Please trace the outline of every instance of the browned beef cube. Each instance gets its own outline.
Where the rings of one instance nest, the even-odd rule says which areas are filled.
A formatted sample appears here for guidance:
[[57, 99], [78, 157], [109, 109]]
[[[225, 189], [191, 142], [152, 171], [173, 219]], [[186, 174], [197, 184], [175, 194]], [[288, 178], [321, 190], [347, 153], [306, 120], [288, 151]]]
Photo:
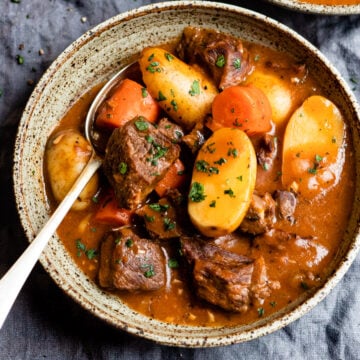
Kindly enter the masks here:
[[134, 209], [141, 205], [159, 181], [165, 174], [172, 163], [179, 157], [180, 151], [179, 145], [175, 144], [173, 140], [165, 135], [152, 124], [142, 117], [138, 117], [130, 121], [120, 128], [114, 130], [108, 142], [104, 162], [104, 171], [110, 183], [113, 187], [118, 201], [119, 207]]
[[270, 229], [276, 221], [276, 204], [270, 193], [266, 193], [262, 196], [254, 193], [247, 213], [240, 226], [241, 231], [255, 235], [264, 233]]
[[127, 228], [108, 233], [101, 245], [99, 279], [100, 286], [106, 288], [132, 291], [143, 290], [145, 291], [156, 290], [164, 286], [165, 282], [165, 258], [159, 245], [147, 239], [141, 238]]
[[292, 224], [294, 221], [294, 213], [296, 208], [297, 202], [297, 200], [295, 194], [289, 191], [281, 190], [276, 190], [273, 195], [277, 205], [277, 210], [279, 217], [283, 218], [291, 222]]
[[273, 163], [278, 153], [278, 138], [272, 135], [268, 134], [264, 134], [259, 138], [257, 140], [257, 147], [256, 145], [257, 150], [256, 152], [258, 164], [265, 170], [269, 170], [273, 165]]
[[242, 41], [232, 36], [224, 34], [214, 30], [205, 29], [193, 27], [188, 27], [184, 29], [182, 37], [177, 49], [179, 57], [189, 64], [198, 64], [207, 69], [220, 89], [224, 89], [230, 86], [237, 85], [244, 81], [248, 73], [252, 70], [252, 66], [248, 51], [244, 47]]
[[156, 203], [147, 204], [140, 208], [137, 212], [138, 215], [142, 216], [144, 220], [145, 226], [149, 233], [152, 238], [161, 239], [169, 239], [181, 236], [180, 235], [180, 229], [177, 222], [176, 214], [176, 210], [172, 205], [166, 198], [162, 198]]
[[184, 135], [183, 129], [178, 125], [177, 125], [170, 121], [166, 118], [161, 118], [157, 125], [157, 129], [165, 136], [170, 139], [173, 143], [179, 143]]
[[251, 294], [250, 289], [254, 267], [254, 260], [222, 249], [207, 242], [192, 238], [188, 238], [182, 237], [181, 241], [183, 253], [187, 259], [193, 266], [194, 285], [196, 286], [198, 296], [213, 304], [221, 307], [227, 310], [239, 312], [246, 312], [251, 302]]

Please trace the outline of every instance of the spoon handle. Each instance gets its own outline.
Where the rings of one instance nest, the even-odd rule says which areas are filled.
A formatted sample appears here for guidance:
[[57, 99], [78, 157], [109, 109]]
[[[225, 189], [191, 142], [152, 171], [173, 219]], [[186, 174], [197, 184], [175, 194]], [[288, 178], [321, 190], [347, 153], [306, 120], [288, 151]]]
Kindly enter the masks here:
[[56, 210], [39, 233], [19, 258], [2, 278], [0, 281], [0, 330], [23, 285], [36, 263], [48, 242], [77, 198], [92, 176], [101, 165], [101, 159], [93, 155], [74, 184], [69, 192], [58, 206]]

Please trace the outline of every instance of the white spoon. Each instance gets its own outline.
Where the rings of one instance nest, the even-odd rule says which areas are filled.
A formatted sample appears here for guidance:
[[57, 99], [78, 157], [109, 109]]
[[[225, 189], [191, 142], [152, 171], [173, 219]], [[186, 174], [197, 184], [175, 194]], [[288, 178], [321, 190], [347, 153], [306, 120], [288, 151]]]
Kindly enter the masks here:
[[85, 136], [91, 145], [93, 150], [92, 155], [90, 159], [80, 175], [66, 196], [62, 201], [39, 233], [19, 258], [8, 271], [0, 280], [0, 330], [5, 321], [10, 310], [30, 273], [35, 265], [48, 242], [80, 194], [83, 189], [94, 174], [98, 170], [102, 163], [101, 152], [94, 137], [97, 133], [93, 131], [93, 126], [97, 109], [117, 82], [122, 78], [126, 78], [126, 73], [133, 71], [132, 66], [137, 63], [132, 63], [122, 69], [117, 73], [104, 85], [95, 98], [91, 105], [86, 117], [85, 126]]

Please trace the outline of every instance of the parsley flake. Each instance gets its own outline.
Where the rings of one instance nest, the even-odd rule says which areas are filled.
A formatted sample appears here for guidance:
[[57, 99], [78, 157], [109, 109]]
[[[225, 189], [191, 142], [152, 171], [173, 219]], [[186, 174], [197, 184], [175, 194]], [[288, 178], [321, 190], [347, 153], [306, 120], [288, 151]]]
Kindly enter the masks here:
[[204, 193], [204, 185], [200, 183], [196, 182], [195, 182], [193, 183], [192, 183], [189, 194], [189, 199], [193, 201], [194, 202], [200, 202], [204, 200], [206, 196]]
[[149, 124], [144, 120], [145, 119], [140, 117], [139, 119], [135, 121], [135, 125], [138, 130], [140, 131], [144, 131], [148, 130], [149, 126]]
[[215, 65], [220, 68], [224, 67], [226, 62], [225, 58], [223, 54], [222, 54], [218, 56], [216, 60]]
[[194, 80], [191, 86], [191, 88], [189, 92], [190, 95], [192, 96], [199, 95], [200, 93], [200, 87], [199, 80]]
[[119, 165], [118, 169], [120, 174], [123, 175], [125, 175], [127, 173], [128, 167], [126, 163], [125, 162], [121, 162]]

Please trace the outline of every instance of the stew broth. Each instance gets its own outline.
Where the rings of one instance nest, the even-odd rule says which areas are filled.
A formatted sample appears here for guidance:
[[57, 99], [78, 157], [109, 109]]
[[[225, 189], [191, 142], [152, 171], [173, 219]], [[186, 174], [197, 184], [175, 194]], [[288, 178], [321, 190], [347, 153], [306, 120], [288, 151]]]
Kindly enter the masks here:
[[[354, 165], [350, 139], [347, 133], [345, 151], [345, 160], [341, 177], [338, 183], [322, 197], [310, 200], [299, 197], [294, 216], [297, 221], [293, 224], [286, 220], [280, 220], [276, 226], [287, 232], [316, 238], [316, 247], [310, 248], [308, 244], [292, 243], [282, 251], [275, 251], [266, 244], [254, 247], [251, 238], [241, 235], [236, 241], [230, 237], [223, 237], [218, 241], [218, 245], [239, 254], [260, 253], [266, 262], [268, 278], [280, 282], [281, 288], [273, 290], [270, 297], [260, 306], [252, 306], [246, 313], [240, 314], [225, 311], [195, 297], [187, 272], [182, 271], [181, 267], [174, 269], [168, 269], [166, 286], [156, 291], [132, 293], [126, 292], [115, 292], [129, 307], [150, 317], [167, 322], [182, 324], [212, 326], [224, 326], [250, 323], [279, 310], [296, 299], [303, 293], [312, 288], [321, 286], [330, 271], [329, 265], [337, 252], [350, 215], [354, 191]], [[94, 202], [86, 211], [70, 211], [58, 229], [58, 235], [76, 263], [86, 275], [96, 282], [99, 265], [98, 253], [101, 241], [105, 233], [110, 230], [111, 226], [94, 223], [92, 219], [100, 204]], [[320, 85], [309, 75], [301, 85], [289, 80], [291, 76], [290, 70], [295, 61], [285, 54], [254, 44], [246, 44], [252, 58], [256, 59], [255, 65], [257, 69], [262, 69], [286, 80], [293, 98], [291, 113], [309, 96], [322, 93]], [[99, 86], [82, 96], [61, 121], [55, 132], [73, 127], [82, 131], [86, 113], [93, 98], [99, 90]], [[281, 186], [281, 157], [277, 157], [271, 170], [258, 166], [256, 189], [260, 192], [273, 192]], [[286, 124], [274, 126], [273, 133], [279, 140], [280, 152]], [[171, 240], [162, 244], [170, 258], [174, 256]], [[280, 69], [268, 68], [269, 61], [273, 63], [279, 61], [287, 66]], [[53, 209], [56, 205], [48, 190], [49, 199]]]

